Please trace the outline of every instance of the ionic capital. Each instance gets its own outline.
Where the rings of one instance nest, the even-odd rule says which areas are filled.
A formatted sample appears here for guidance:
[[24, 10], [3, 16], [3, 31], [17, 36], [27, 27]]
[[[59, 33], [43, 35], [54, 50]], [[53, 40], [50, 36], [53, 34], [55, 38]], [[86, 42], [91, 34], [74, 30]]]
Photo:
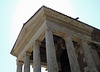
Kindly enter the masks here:
[[63, 37], [64, 40], [67, 40], [65, 39], [69, 37], [72, 38], [72, 36], [65, 34]]
[[65, 40], [68, 36], [65, 34], [62, 38]]
[[17, 63], [15, 64], [19, 65], [23, 65], [23, 61], [17, 60], [16, 61]]
[[83, 40], [79, 43], [83, 46], [84, 46], [84, 45], [88, 47], [89, 48], [91, 48], [91, 46], [89, 46], [87, 41]]
[[30, 56], [31, 54], [31, 52], [27, 51], [25, 52], [25, 56]]
[[89, 43], [85, 40], [83, 38], [80, 42], [80, 44], [87, 43]]
[[42, 43], [38, 40], [35, 40], [34, 43], [34, 45], [36, 45], [40, 46], [41, 44]]
[[48, 26], [47, 25], [46, 31], [50, 31], [54, 32], [54, 29], [52, 27]]

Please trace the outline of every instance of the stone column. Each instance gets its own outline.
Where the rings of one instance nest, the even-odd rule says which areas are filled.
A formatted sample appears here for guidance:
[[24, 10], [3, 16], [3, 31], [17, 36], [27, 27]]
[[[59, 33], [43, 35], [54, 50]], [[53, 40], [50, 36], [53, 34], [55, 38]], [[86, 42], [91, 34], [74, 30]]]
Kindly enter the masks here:
[[47, 66], [48, 72], [58, 72], [57, 68], [57, 64], [56, 55], [54, 43], [52, 30], [48, 29], [45, 34], [46, 42], [46, 50], [47, 62]]
[[95, 64], [93, 60], [92, 55], [90, 51], [90, 47], [86, 42], [82, 41], [81, 44], [84, 54], [85, 61], [86, 61], [88, 66], [85, 68], [84, 67], [85, 72], [98, 72], [98, 70], [96, 68]]
[[70, 37], [66, 37], [65, 40], [66, 47], [67, 51], [70, 64], [71, 72], [81, 72], [80, 69], [79, 65], [75, 51], [72, 40]]
[[24, 60], [24, 72], [30, 72], [30, 54], [31, 56], [30, 52], [26, 52], [26, 54]]
[[22, 72], [22, 63], [19, 61], [17, 61], [17, 72]]
[[33, 62], [34, 68], [34, 72], [41, 72], [41, 68], [40, 59], [40, 49], [39, 51], [40, 47], [40, 42], [36, 41], [35, 41], [34, 45], [33, 54]]

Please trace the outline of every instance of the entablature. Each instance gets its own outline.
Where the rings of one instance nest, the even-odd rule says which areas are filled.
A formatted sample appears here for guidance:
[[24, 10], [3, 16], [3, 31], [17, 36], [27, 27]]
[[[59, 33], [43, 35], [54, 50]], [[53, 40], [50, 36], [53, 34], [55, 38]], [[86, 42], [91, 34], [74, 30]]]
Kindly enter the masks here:
[[18, 57], [18, 54], [20, 59], [22, 55], [23, 57], [23, 53], [28, 50], [31, 51], [32, 51], [32, 43], [35, 42], [33, 41], [37, 39], [41, 41], [44, 39], [44, 34], [43, 34], [47, 27], [48, 26], [54, 29], [54, 33], [53, 31], [54, 34], [59, 36], [63, 38], [66, 35], [71, 36], [73, 39], [74, 40], [78, 41], [82, 39], [83, 39], [89, 42], [93, 41], [94, 42], [100, 44], [100, 30], [97, 29], [84, 23], [74, 19], [58, 12], [51, 9], [43, 6], [43, 7], [38, 10], [35, 15], [30, 18], [24, 25], [19, 35], [13, 48], [11, 52], [11, 54], [17, 57]]

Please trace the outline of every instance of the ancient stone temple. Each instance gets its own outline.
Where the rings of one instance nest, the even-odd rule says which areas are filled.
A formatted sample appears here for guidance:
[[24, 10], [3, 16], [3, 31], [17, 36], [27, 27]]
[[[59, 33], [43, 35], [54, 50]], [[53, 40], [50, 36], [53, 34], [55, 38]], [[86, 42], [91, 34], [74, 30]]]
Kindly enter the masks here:
[[42, 6], [28, 21], [24, 24], [16, 41], [11, 51], [11, 53], [12, 55], [17, 57], [17, 72], [22, 72], [22, 67], [24, 64], [24, 72], [30, 72], [30, 65], [32, 65], [34, 69], [33, 71], [36, 72], [41, 72], [41, 67], [45, 67], [48, 72], [100, 72], [100, 30], [86, 24], [78, 20], [65, 15], [49, 8]]

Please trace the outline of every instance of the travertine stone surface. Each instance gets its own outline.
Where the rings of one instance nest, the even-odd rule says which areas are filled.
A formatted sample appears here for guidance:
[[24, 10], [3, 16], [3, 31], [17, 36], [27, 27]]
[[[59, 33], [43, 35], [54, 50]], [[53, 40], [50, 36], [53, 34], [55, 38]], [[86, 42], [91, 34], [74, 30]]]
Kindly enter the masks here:
[[66, 47], [67, 51], [70, 64], [71, 70], [71, 72], [81, 72], [80, 69], [78, 61], [76, 55], [75, 50], [73, 45], [72, 40], [70, 37], [66, 37], [65, 39]]
[[81, 45], [83, 49], [84, 54], [85, 58], [84, 56], [86, 63], [87, 61], [87, 65], [88, 65], [85, 69], [84, 67], [85, 72], [88, 72], [86, 71], [91, 72], [98, 72], [98, 70], [97, 70], [94, 62], [93, 59], [92, 55], [89, 48], [90, 48], [88, 44], [87, 43], [83, 41], [81, 44]]
[[53, 35], [51, 30], [47, 30], [45, 34], [46, 40], [46, 48], [47, 60], [47, 64], [48, 72], [58, 72], [57, 67], [57, 62], [56, 57], [54, 44]]
[[[84, 43], [86, 42], [100, 45], [100, 30], [86, 24], [80, 21], [63, 14], [51, 9], [44, 6], [43, 6], [24, 24], [16, 41], [11, 51], [11, 53], [12, 55], [17, 57], [17, 60], [24, 62], [24, 72], [30, 72], [30, 53], [34, 52], [34, 58], [31, 54], [32, 61], [34, 59], [34, 64], [33, 64], [35, 69], [33, 69], [37, 72], [38, 71], [40, 72], [41, 70], [41, 66], [43, 65], [47, 66], [48, 72], [59, 72], [57, 68], [57, 63], [55, 50], [54, 43], [55, 41], [55, 43], [59, 40], [53, 40], [53, 36], [57, 36], [63, 38], [64, 38], [66, 34], [67, 38], [65, 39], [66, 45], [66, 47], [70, 64], [71, 72], [80, 72], [80, 69], [86, 72], [98, 72], [96, 68], [99, 70], [100, 63], [97, 63], [100, 61], [100, 57], [99, 55], [100, 51], [97, 51], [100, 47], [95, 46], [96, 51], [92, 51], [93, 52], [91, 56], [91, 51], [90, 49], [89, 51], [89, 47], [87, 43]], [[47, 65], [45, 61], [43, 64], [40, 60], [39, 51], [39, 46], [37, 42], [34, 46], [33, 44], [33, 42], [36, 40], [41, 41], [41, 44], [43, 41], [44, 45], [43, 43], [44, 51], [46, 47]], [[83, 63], [87, 63], [86, 64], [84, 67], [81, 62], [78, 63], [76, 55], [73, 44], [75, 45], [75, 42], [79, 43], [82, 41], [80, 40], [84, 40], [85, 42], [83, 42], [80, 47], [81, 47], [80, 53], [82, 56], [80, 57]], [[21, 72], [22, 71], [21, 68], [22, 68], [20, 64], [18, 64], [17, 67], [17, 72]], [[79, 67], [79, 64], [83, 66], [83, 68]], [[45, 44], [46, 42], [46, 46], [45, 48]], [[73, 40], [74, 42], [72, 42]], [[27, 50], [27, 54], [26, 52]], [[84, 54], [83, 52], [84, 50]], [[33, 61], [31, 62], [33, 63]], [[45, 40], [47, 41], [44, 41]], [[34, 50], [33, 48], [34, 47]], [[42, 51], [42, 48], [41, 49]], [[41, 62], [41, 65], [40, 64]]]
[[91, 48], [90, 50], [95, 64], [98, 69], [100, 69], [100, 58], [97, 50]]
[[36, 41], [35, 40], [34, 46], [33, 57], [34, 61], [33, 59], [34, 72], [41, 72], [41, 68], [40, 59], [40, 42]]
[[24, 72], [30, 72], [30, 54], [26, 52], [26, 54], [24, 58]]
[[17, 63], [17, 72], [22, 72], [22, 65], [18, 60]]

